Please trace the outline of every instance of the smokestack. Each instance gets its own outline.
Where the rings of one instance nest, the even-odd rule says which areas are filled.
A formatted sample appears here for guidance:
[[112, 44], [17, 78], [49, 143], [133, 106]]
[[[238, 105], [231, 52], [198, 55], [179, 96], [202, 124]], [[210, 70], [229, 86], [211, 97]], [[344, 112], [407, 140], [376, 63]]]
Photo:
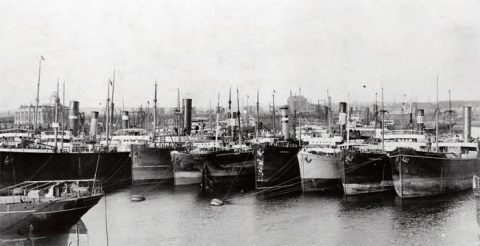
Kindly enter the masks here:
[[471, 137], [471, 128], [472, 108], [469, 106], [465, 106], [463, 107], [464, 125], [464, 129], [463, 134], [464, 142], [468, 142]]
[[184, 109], [183, 107], [184, 117], [184, 130], [186, 135], [190, 135], [191, 131], [192, 113], [192, 99], [183, 99], [183, 103]]
[[77, 101], [70, 101], [69, 120], [69, 129], [72, 130], [73, 135], [76, 136], [78, 135], [79, 127], [79, 102]]
[[343, 137], [345, 133], [347, 120], [347, 111], [346, 113], [347, 107], [347, 103], [345, 102], [340, 102], [339, 105], [339, 120], [338, 120], [340, 128], [340, 135]]
[[329, 120], [329, 110], [328, 106], [324, 106], [324, 115], [325, 123], [328, 124]]
[[416, 113], [417, 121], [417, 130], [420, 131], [424, 131], [424, 109], [417, 109]]
[[283, 135], [285, 140], [290, 139], [289, 132], [289, 123], [288, 110], [288, 106], [284, 106], [280, 108], [281, 112], [281, 121], [282, 135]]
[[122, 114], [122, 129], [128, 129], [129, 127], [129, 111], [123, 111]]
[[91, 139], [95, 141], [97, 133], [97, 128], [99, 112], [95, 111], [92, 111], [91, 121], [90, 128], [90, 135]]
[[374, 126], [376, 130], [378, 127], [378, 106], [377, 104], [373, 104], [372, 112], [373, 114]]
[[369, 107], [366, 107], [365, 112], [365, 119], [366, 125], [369, 125], [370, 121], [370, 112]]

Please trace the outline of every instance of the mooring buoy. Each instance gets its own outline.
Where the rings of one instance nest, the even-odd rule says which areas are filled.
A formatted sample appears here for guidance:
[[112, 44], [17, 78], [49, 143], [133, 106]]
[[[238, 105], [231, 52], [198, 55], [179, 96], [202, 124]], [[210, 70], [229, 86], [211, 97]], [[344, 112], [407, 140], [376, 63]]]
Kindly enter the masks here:
[[136, 202], [144, 201], [146, 198], [144, 196], [138, 195], [132, 195], [131, 197], [131, 201]]
[[224, 205], [224, 202], [222, 200], [218, 199], [214, 198], [216, 199], [212, 199], [212, 202], [211, 200], [210, 205], [215, 206], [220, 206]]

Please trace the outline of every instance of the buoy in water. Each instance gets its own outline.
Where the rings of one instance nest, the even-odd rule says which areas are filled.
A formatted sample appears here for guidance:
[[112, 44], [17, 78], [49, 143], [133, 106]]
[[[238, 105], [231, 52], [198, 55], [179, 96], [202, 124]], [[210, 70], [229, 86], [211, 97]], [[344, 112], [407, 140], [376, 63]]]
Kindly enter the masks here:
[[132, 195], [131, 197], [131, 201], [136, 202], [144, 201], [145, 199], [145, 197], [140, 195]]
[[215, 206], [220, 206], [224, 205], [223, 201], [222, 201], [219, 199], [212, 199], [212, 202], [211, 200], [210, 205]]

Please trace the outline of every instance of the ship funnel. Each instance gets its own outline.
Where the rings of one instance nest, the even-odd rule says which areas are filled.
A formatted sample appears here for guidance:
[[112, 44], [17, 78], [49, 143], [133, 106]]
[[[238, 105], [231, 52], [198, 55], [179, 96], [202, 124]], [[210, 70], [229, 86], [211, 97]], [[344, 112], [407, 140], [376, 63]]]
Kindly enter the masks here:
[[192, 99], [185, 98], [187, 99], [183, 99], [183, 104], [184, 124], [184, 131], [186, 135], [190, 135], [191, 131], [192, 123]]
[[328, 124], [329, 120], [329, 108], [328, 106], [324, 106], [324, 114], [325, 124]]
[[95, 141], [97, 133], [98, 120], [99, 112], [95, 111], [92, 111], [91, 121], [90, 128], [90, 136], [93, 141]]
[[373, 106], [373, 118], [375, 126], [376, 129], [378, 125], [377, 126], [378, 120], [378, 106], [379, 105], [375, 104]]
[[365, 125], [367, 125], [367, 127], [370, 123], [370, 111], [369, 107], [366, 107], [365, 110]]
[[128, 129], [129, 127], [129, 112], [127, 111], [123, 111], [122, 114], [122, 129]]
[[289, 121], [288, 110], [288, 106], [284, 106], [280, 108], [281, 112], [281, 122], [282, 134], [285, 140], [288, 139], [290, 139], [289, 130]]
[[417, 130], [420, 131], [424, 131], [424, 109], [417, 109], [416, 113], [417, 123], [416, 121], [417, 125]]
[[347, 107], [347, 103], [345, 102], [340, 102], [339, 105], [339, 117], [338, 121], [340, 128], [340, 135], [343, 137], [345, 133], [347, 121], [347, 111], [346, 113]]
[[468, 142], [471, 137], [471, 128], [472, 108], [469, 106], [465, 106], [463, 107], [464, 125], [463, 136], [464, 142]]
[[74, 136], [77, 136], [78, 135], [79, 127], [79, 102], [77, 101], [70, 101], [69, 117], [69, 128], [72, 132]]

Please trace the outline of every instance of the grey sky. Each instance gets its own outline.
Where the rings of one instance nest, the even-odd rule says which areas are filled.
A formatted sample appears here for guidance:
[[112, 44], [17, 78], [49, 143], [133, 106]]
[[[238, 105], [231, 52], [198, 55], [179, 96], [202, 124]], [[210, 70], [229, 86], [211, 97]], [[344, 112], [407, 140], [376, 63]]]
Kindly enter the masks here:
[[374, 90], [378, 91], [383, 80], [386, 99], [400, 101], [404, 93], [421, 101], [434, 99], [435, 75], [440, 74], [441, 99], [446, 99], [448, 89], [452, 90], [454, 99], [478, 99], [477, 95], [480, 90], [480, 39], [480, 2], [475, 0], [446, 1], [416, 0], [390, 1], [382, 0], [341, 0], [337, 1], [315, 0], [151, 0], [15, 1], [1, 0], [0, 5], [0, 94], [1, 110], [34, 102], [39, 56], [45, 56], [40, 100], [45, 103], [56, 86], [57, 77], [67, 82], [67, 100], [78, 99], [85, 106], [94, 106], [105, 100], [106, 82], [111, 75], [114, 65], [118, 70], [116, 92], [117, 104], [123, 97], [127, 105], [138, 105], [152, 100], [154, 80], [159, 82], [159, 106], [175, 105], [177, 87], [181, 88], [182, 95], [192, 97], [196, 106], [216, 104], [216, 93], [220, 92], [224, 104], [230, 85], [234, 89], [238, 86], [244, 99], [248, 93], [252, 104], [257, 88], [261, 90], [261, 104], [269, 104], [272, 90], [276, 89], [279, 102], [285, 99], [290, 90], [301, 90], [311, 100], [324, 99], [328, 88], [335, 101], [346, 100], [348, 89], [352, 100], [374, 100]]

